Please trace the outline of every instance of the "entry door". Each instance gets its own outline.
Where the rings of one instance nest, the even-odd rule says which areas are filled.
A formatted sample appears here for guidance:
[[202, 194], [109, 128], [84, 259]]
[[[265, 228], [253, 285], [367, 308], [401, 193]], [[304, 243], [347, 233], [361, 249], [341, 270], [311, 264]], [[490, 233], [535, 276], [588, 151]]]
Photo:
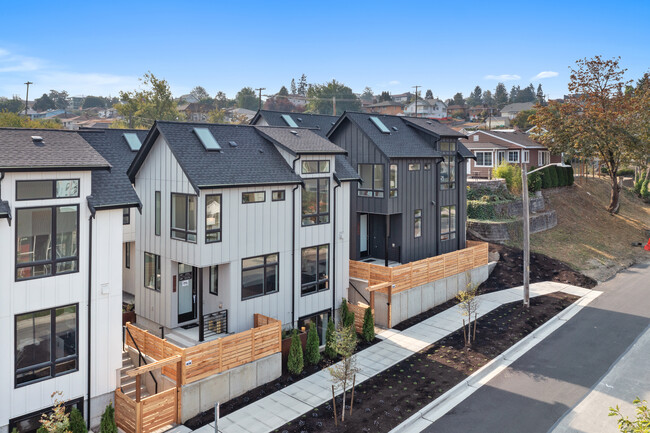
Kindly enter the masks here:
[[183, 264], [179, 264], [178, 269], [178, 291], [178, 323], [186, 322], [196, 318], [196, 308], [197, 296], [195, 276], [195, 269], [191, 266]]
[[363, 257], [368, 256], [368, 214], [361, 214], [359, 221], [359, 228], [360, 250], [360, 255]]

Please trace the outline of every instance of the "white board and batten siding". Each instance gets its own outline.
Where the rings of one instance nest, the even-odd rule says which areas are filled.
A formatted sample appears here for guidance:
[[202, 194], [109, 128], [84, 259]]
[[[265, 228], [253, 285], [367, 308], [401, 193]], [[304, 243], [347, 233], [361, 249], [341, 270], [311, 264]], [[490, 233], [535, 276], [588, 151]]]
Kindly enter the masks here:
[[[62, 391], [64, 401], [87, 396], [88, 318], [89, 211], [86, 198], [91, 192], [91, 173], [87, 172], [52, 172], [6, 173], [1, 185], [3, 201], [8, 199], [13, 218], [11, 226], [7, 225], [7, 220], [0, 220], [0, 244], [4, 246], [0, 251], [0, 286], [3, 290], [3, 301], [0, 306], [0, 345], [5, 349], [5, 356], [0, 357], [0, 387], [3, 391], [0, 400], [0, 430], [6, 427], [10, 419], [44, 409], [52, 406], [51, 394], [56, 391]], [[116, 385], [116, 372], [121, 366], [121, 280], [122, 210], [99, 211], [93, 224], [93, 267], [92, 290], [93, 301], [92, 370], [93, 380], [90, 393], [93, 397], [112, 393]], [[78, 272], [23, 281], [15, 281], [16, 209], [54, 205], [79, 205], [79, 217]], [[15, 388], [15, 316], [19, 314], [68, 305], [78, 303], [78, 370], [58, 377]], [[48, 180], [52, 179], [79, 179], [79, 197], [42, 200], [15, 201], [15, 186], [17, 180]], [[102, 409], [94, 407], [93, 414]]]

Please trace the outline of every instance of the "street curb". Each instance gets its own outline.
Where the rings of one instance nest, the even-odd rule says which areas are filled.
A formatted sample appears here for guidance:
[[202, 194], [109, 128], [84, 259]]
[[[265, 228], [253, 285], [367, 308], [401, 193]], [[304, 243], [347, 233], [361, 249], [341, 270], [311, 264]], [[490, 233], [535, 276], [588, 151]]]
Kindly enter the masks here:
[[[482, 367], [473, 374], [459, 383], [410, 417], [388, 433], [415, 433], [432, 424], [468, 397], [519, 358], [563, 325], [583, 308], [604, 292], [593, 290], [589, 290], [575, 302], [507, 350], [502, 353]], [[573, 292], [568, 287], [557, 292]]]

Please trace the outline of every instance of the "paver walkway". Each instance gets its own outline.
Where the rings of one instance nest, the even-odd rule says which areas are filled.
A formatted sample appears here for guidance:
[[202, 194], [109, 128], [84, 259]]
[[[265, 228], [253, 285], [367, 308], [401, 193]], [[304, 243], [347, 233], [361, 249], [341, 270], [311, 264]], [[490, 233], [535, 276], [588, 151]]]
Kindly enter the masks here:
[[[219, 431], [223, 433], [263, 433], [275, 430], [281, 426], [331, 399], [331, 379], [328, 370], [323, 370], [234, 412], [219, 420]], [[377, 335], [384, 340], [356, 354], [356, 360], [361, 372], [357, 374], [356, 382], [360, 383], [392, 366], [462, 327], [462, 318], [458, 304], [401, 332], [389, 330]], [[522, 301], [523, 291], [521, 287], [481, 295], [478, 310], [479, 318], [507, 302]], [[560, 291], [578, 296], [585, 296], [590, 290], [574, 286], [551, 282], [543, 282], [530, 285], [530, 296], [534, 297]], [[202, 433], [214, 433], [214, 422], [195, 431]], [[560, 314], [571, 314], [570, 308]]]

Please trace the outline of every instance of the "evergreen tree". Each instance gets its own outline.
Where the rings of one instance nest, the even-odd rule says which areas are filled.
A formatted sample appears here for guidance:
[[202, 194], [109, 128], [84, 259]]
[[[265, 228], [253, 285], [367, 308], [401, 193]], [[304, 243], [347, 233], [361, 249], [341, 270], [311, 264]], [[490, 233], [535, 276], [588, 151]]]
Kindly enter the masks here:
[[489, 107], [491, 107], [495, 105], [495, 103], [494, 99], [490, 90], [487, 90], [483, 92], [482, 97], [482, 103], [488, 106]]
[[460, 92], [459, 92], [455, 94], [453, 98], [453, 105], [457, 105], [464, 106], [465, 104], [465, 100], [462, 93]]
[[333, 359], [337, 356], [334, 346], [335, 332], [336, 330], [334, 322], [331, 317], [328, 322], [326, 333], [326, 338], [325, 353], [328, 358]]
[[520, 92], [520, 86], [515, 86], [513, 85], [510, 92], [509, 99], [509, 103], [511, 104], [517, 102], [518, 93]]
[[290, 86], [291, 94], [294, 95], [297, 93], [297, 90], [296, 86], [295, 79], [292, 78]]
[[111, 402], [109, 403], [101, 417], [100, 426], [100, 433], [118, 433], [117, 427], [115, 421], [115, 412]]
[[543, 92], [541, 83], [540, 83], [537, 88], [536, 96], [537, 98], [537, 103], [541, 105], [544, 105], [545, 100], [545, 96]]
[[371, 307], [367, 307], [364, 314], [363, 328], [362, 333], [363, 337], [366, 342], [371, 342], [375, 339], [374, 324], [374, 319], [372, 313]]
[[431, 89], [427, 89], [425, 96], [425, 99], [433, 99], [433, 94]]
[[474, 90], [470, 95], [468, 98], [468, 104], [470, 107], [478, 105], [480, 105], [482, 101], [482, 91], [481, 87], [477, 85]]
[[72, 408], [70, 415], [69, 428], [71, 433], [87, 433], [86, 425], [83, 417], [80, 411], [76, 408]]
[[532, 83], [523, 89], [519, 90], [515, 98], [515, 102], [521, 103], [530, 102], [534, 102], [536, 99], [536, 95], [534, 87]]
[[391, 97], [389, 92], [387, 91], [382, 91], [379, 98], [379, 102], [387, 101], [391, 101]]
[[308, 88], [307, 79], [306, 80], [306, 75], [303, 73], [299, 81], [297, 88], [297, 93], [303, 96], [306, 96]]
[[287, 88], [284, 86], [282, 86], [278, 93], [278, 95], [283, 96], [288, 96], [289, 94]]
[[240, 108], [245, 108], [251, 110], [257, 110], [258, 106], [258, 98], [254, 91], [251, 87], [244, 87], [238, 92], [236, 96], [237, 106]]
[[55, 104], [53, 100], [48, 95], [44, 93], [41, 97], [35, 100], [32, 108], [36, 111], [44, 111], [48, 110], [53, 109], [55, 108]]
[[304, 364], [303, 357], [303, 351], [300, 339], [296, 330], [294, 329], [292, 334], [289, 355], [287, 363], [287, 367], [290, 373], [297, 375], [303, 371]]
[[321, 357], [319, 349], [319, 339], [316, 324], [312, 322], [309, 327], [308, 335], [306, 344], [305, 355], [305, 359], [308, 364], [315, 365], [320, 361]]
[[504, 84], [499, 82], [496, 87], [494, 97], [496, 105], [498, 109], [504, 108], [503, 107], [508, 104], [508, 93]]

